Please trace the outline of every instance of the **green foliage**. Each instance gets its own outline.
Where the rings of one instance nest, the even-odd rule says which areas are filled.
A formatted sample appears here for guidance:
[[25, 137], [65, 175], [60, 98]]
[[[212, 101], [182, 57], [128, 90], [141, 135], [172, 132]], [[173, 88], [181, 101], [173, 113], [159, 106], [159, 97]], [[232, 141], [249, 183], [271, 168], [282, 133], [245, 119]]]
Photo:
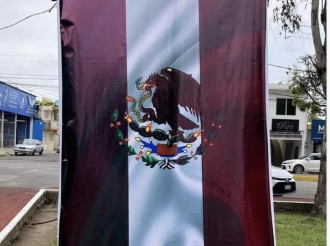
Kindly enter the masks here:
[[171, 160], [171, 162], [172, 162], [179, 165], [185, 165], [189, 163], [192, 157], [190, 157], [186, 155], [184, 156], [182, 156], [175, 160]]
[[124, 141], [124, 137], [122, 132], [118, 127], [116, 130], [116, 138], [121, 141]]
[[301, 111], [309, 113], [309, 115], [315, 115], [325, 116], [326, 112], [326, 88], [320, 79], [319, 74], [317, 68], [317, 64], [315, 56], [304, 56], [299, 59], [298, 62], [303, 68], [302, 70], [297, 67], [293, 69], [289, 70], [288, 74], [290, 77], [289, 84], [289, 88], [294, 96], [293, 101], [293, 105], [297, 106]]
[[129, 156], [133, 155], [137, 155], [137, 154], [134, 148], [130, 145], [129, 147], [128, 145], [128, 154]]
[[43, 101], [38, 100], [36, 103], [36, 105], [41, 106], [49, 106], [56, 107], [58, 106], [54, 103], [56, 102], [52, 102], [45, 100], [41, 100]]
[[119, 117], [119, 112], [117, 108], [113, 113], [112, 116], [112, 121], [115, 122], [117, 121]]
[[[298, 0], [291, 0], [281, 1], [277, 0], [277, 1], [274, 0], [271, 2], [275, 4], [275, 6], [273, 9], [273, 22], [277, 23], [281, 23], [280, 24], [285, 35], [288, 33], [294, 33], [295, 31], [300, 29], [302, 21], [302, 17], [297, 11], [299, 4], [297, 4]], [[308, 2], [308, 0], [300, 0], [300, 2]], [[268, 0], [269, 4], [270, 0]]]
[[206, 146], [202, 146], [202, 143], [196, 150], [196, 151], [194, 155], [203, 155], [205, 153], [207, 146], [206, 144]]
[[146, 163], [146, 166], [150, 166], [152, 168], [160, 161], [152, 156], [142, 156], [141, 159], [142, 157], [142, 161]]

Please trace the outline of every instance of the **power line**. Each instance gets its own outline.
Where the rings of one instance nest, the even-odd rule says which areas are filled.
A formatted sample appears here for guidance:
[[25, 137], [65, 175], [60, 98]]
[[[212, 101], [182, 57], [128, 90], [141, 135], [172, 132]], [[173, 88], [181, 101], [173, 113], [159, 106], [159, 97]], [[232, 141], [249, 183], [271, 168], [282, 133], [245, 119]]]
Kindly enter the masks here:
[[10, 81], [11, 84], [14, 85], [27, 86], [31, 87], [46, 88], [57, 89], [60, 87], [52, 86], [48, 86], [33, 84], [26, 84], [18, 83], [14, 81], [12, 81], [4, 77], [0, 77], [0, 78], [4, 78], [5, 80]]
[[277, 65], [271, 64], [267, 64], [270, 66], [284, 69], [291, 70], [293, 70], [291, 68]]
[[53, 58], [57, 57], [56, 58], [59, 56], [47, 56], [33, 55], [8, 55], [0, 54], [0, 56], [9, 57], [13, 56], [14, 57], [55, 57]]
[[51, 8], [46, 10], [42, 12], [37, 13], [30, 15], [19, 21], [8, 26], [7, 26], [0, 28], [0, 30], [3, 30], [14, 26], [24, 21], [25, 20], [37, 15], [43, 14], [49, 12], [51, 12], [53, 8], [54, 8], [58, 5], [57, 4], [56, 2]]
[[2, 78], [6, 78], [19, 79], [25, 79], [40, 80], [57, 80], [59, 79], [47, 78], [33, 78], [19, 77], [10, 77], [2, 76]]
[[58, 77], [58, 75], [43, 75], [29, 74], [12, 74], [8, 73], [10, 74], [6, 73], [1, 73], [0, 71], [0, 75], [15, 75], [30, 76], [47, 76], [54, 77]]
[[272, 64], [268, 64], [268, 66], [276, 67], [279, 68], [288, 70], [292, 70], [304, 72], [306, 71], [302, 70], [286, 67]]
[[[39, 93], [28, 88], [20, 86], [19, 90], [20, 89], [23, 90], [24, 92], [24, 89], [27, 93], [34, 94], [40, 94], [38, 95], [45, 97], [43, 96], [48, 97], [50, 96], [40, 93]], [[5, 78], [6, 82], [5, 83], [9, 85], [14, 84], [13, 81], [6, 79]], [[33, 93], [30, 92], [33, 91]]]

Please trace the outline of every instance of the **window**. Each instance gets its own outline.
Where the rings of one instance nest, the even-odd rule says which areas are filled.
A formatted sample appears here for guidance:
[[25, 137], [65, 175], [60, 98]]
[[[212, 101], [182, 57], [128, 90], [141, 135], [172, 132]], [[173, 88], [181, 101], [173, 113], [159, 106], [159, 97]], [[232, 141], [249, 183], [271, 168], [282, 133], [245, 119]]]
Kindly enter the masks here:
[[276, 115], [296, 115], [296, 107], [292, 105], [293, 101], [293, 99], [289, 99], [277, 98], [276, 111]]
[[320, 160], [320, 156], [316, 155], [314, 157], [313, 155], [313, 160]]
[[53, 134], [49, 134], [49, 141], [52, 142], [53, 141], [53, 137], [54, 135]]
[[45, 110], [44, 113], [45, 120], [49, 120], [50, 118], [50, 111], [49, 110]]
[[286, 111], [287, 113], [285, 114], [290, 115], [296, 115], [296, 108], [297, 107], [293, 106], [293, 99], [287, 99], [287, 103], [286, 108], [287, 109]]

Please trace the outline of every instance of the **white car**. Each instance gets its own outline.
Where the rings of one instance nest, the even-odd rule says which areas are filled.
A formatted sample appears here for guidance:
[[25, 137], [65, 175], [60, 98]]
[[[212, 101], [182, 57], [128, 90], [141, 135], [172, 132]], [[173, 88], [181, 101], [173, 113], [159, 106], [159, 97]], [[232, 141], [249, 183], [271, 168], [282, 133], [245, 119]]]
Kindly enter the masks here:
[[35, 153], [39, 153], [39, 155], [42, 155], [43, 153], [44, 147], [39, 140], [31, 139], [26, 139], [21, 143], [23, 144], [17, 144], [14, 149], [15, 155], [17, 155], [21, 153], [24, 154], [29, 154], [34, 155]]
[[304, 172], [319, 172], [320, 168], [320, 163], [321, 153], [312, 153], [314, 154], [309, 154], [301, 157], [297, 159], [288, 160], [284, 161], [281, 165], [281, 168], [290, 172], [295, 172], [293, 173], [301, 174]]
[[296, 191], [296, 184], [294, 178], [293, 180], [293, 175], [286, 171], [276, 167], [272, 166], [272, 175], [273, 195], [276, 196], [280, 196], [284, 194], [297, 192]]

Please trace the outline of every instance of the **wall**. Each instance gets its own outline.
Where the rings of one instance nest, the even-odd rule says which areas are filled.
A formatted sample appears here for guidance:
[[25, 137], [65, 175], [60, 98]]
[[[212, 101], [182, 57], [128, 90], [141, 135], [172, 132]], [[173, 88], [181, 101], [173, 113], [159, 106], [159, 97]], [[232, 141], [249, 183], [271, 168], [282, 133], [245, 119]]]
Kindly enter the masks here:
[[48, 130], [44, 130], [44, 139], [43, 143], [46, 151], [54, 151], [57, 147], [56, 142], [59, 142], [56, 139], [56, 131]]
[[[276, 115], [276, 98], [286, 98], [293, 99], [292, 95], [288, 89], [288, 86], [286, 85], [269, 84], [269, 123], [268, 121], [271, 130], [272, 126], [272, 119], [284, 119], [299, 120], [299, 130], [302, 137], [302, 141], [294, 141], [295, 145], [299, 147], [299, 156], [304, 155], [309, 149], [305, 149], [305, 142], [308, 141], [307, 136], [307, 127], [308, 117], [307, 113], [305, 113], [296, 108], [296, 115]], [[279, 140], [280, 145], [282, 152], [283, 157], [285, 156], [286, 140]]]
[[305, 146], [305, 154], [313, 153], [313, 142], [311, 140], [311, 130], [307, 130], [306, 139], [307, 146]]
[[[58, 120], [58, 114], [59, 112], [58, 107], [46, 106], [40, 106], [39, 109], [38, 115], [46, 125], [50, 126], [44, 130], [44, 142], [45, 150], [48, 151], [53, 151], [57, 149], [58, 147], [59, 140], [59, 136], [58, 127], [59, 129]], [[52, 135], [52, 137], [49, 136]]]

